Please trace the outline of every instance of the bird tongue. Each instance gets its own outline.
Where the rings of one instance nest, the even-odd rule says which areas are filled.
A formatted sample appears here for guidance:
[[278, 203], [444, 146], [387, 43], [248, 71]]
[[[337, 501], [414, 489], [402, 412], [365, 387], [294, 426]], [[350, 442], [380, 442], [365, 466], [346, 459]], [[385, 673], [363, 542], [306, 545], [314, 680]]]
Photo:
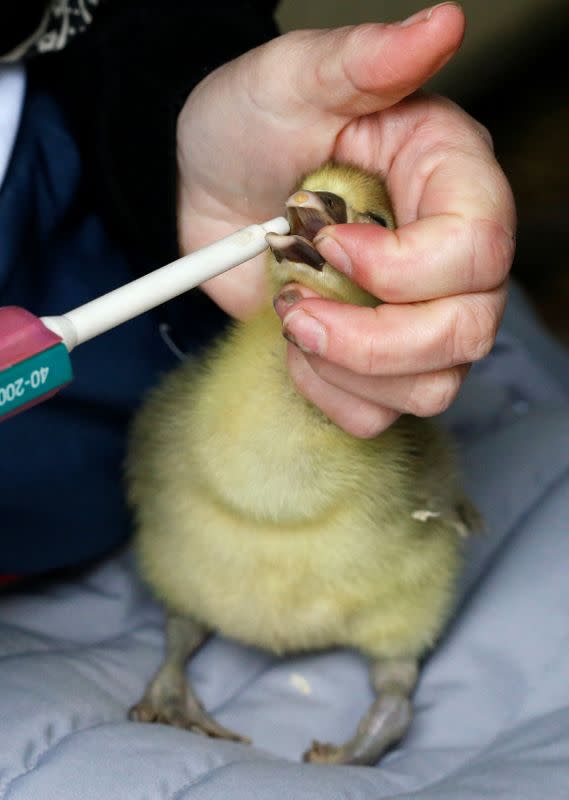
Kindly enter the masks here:
[[280, 235], [273, 233], [268, 233], [266, 239], [278, 263], [285, 259], [291, 262], [302, 263], [321, 271], [325, 261], [323, 257], [317, 250], [311, 241], [300, 234]]

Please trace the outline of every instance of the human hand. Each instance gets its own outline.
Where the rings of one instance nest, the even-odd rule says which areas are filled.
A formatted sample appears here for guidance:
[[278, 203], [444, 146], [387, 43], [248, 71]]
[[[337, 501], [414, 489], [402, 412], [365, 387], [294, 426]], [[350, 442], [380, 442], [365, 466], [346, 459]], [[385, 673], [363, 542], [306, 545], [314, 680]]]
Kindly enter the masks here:
[[[187, 253], [239, 227], [281, 213], [283, 202], [301, 176], [331, 157], [385, 173], [399, 224], [396, 232], [369, 225], [336, 226], [321, 230], [318, 247], [329, 262], [386, 303], [373, 309], [349, 307], [319, 297], [297, 285], [275, 304], [286, 331], [303, 349], [289, 345], [289, 370], [299, 390], [345, 430], [357, 436], [375, 436], [405, 411], [426, 416], [441, 412], [452, 402], [471, 362], [485, 355], [491, 348], [505, 303], [507, 275], [513, 258], [515, 215], [510, 189], [493, 155], [489, 134], [462, 110], [443, 98], [411, 95], [459, 49], [465, 22], [460, 8], [451, 3], [420, 13], [403, 24], [362, 26], [326, 31], [300, 31], [279, 38], [212, 72], [190, 95], [179, 119], [179, 237], [182, 250]], [[262, 258], [209, 281], [203, 288], [223, 309], [240, 318], [249, 315], [266, 298]], [[346, 255], [333, 250], [339, 244]]]

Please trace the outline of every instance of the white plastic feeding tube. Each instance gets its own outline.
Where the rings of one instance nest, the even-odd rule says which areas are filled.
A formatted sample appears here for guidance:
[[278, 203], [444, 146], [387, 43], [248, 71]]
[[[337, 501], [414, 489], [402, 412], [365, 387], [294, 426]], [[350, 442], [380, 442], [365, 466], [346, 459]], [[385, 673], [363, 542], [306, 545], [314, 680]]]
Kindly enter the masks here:
[[264, 223], [250, 225], [216, 242], [175, 261], [61, 316], [41, 318], [44, 325], [61, 337], [68, 351], [100, 334], [109, 330], [250, 259], [267, 249], [266, 234], [270, 232], [286, 235], [289, 231], [289, 222], [283, 217], [278, 217]]

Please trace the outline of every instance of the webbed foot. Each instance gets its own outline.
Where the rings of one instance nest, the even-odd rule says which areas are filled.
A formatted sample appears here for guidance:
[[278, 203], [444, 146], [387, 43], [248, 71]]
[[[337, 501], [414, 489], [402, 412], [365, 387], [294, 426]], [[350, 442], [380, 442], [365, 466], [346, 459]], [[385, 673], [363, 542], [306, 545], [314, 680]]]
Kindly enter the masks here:
[[402, 739], [411, 724], [412, 716], [412, 707], [410, 697], [416, 683], [418, 672], [415, 661], [378, 662], [372, 665], [371, 676], [373, 685], [379, 695], [359, 724], [355, 735], [341, 746], [313, 741], [311, 747], [303, 754], [303, 761], [316, 764], [375, 765], [388, 750]]
[[134, 721], [162, 723], [185, 729], [211, 737], [250, 743], [249, 739], [226, 728], [216, 721], [186, 689], [169, 685], [161, 685], [155, 680], [152, 685], [139, 702], [130, 709], [129, 718]]
[[163, 663], [148, 685], [142, 699], [129, 710], [129, 718], [134, 721], [162, 723], [185, 729], [211, 737], [248, 743], [249, 739], [222, 726], [205, 710], [185, 675], [185, 665], [188, 658], [200, 646], [207, 636], [207, 631], [193, 620], [172, 615], [168, 617], [166, 629], [166, 655]]

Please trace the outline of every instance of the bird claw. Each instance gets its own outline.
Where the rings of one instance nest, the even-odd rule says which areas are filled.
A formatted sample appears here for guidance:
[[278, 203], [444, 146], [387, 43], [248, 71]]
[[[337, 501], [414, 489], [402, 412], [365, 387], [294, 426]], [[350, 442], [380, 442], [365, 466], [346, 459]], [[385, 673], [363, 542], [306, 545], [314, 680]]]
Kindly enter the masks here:
[[343, 757], [343, 748], [334, 745], [330, 743], [323, 743], [313, 739], [310, 749], [303, 754], [303, 761], [308, 763], [323, 764], [336, 764], [347, 763]]
[[129, 710], [129, 719], [136, 722], [166, 724], [212, 738], [216, 738], [250, 744], [250, 739], [226, 728], [219, 723], [203, 709], [188, 708], [184, 699], [176, 699], [170, 698], [165, 702], [157, 704], [151, 698], [145, 697]]

